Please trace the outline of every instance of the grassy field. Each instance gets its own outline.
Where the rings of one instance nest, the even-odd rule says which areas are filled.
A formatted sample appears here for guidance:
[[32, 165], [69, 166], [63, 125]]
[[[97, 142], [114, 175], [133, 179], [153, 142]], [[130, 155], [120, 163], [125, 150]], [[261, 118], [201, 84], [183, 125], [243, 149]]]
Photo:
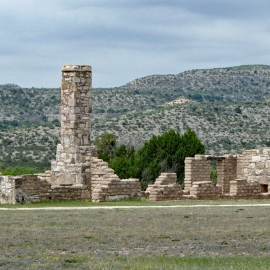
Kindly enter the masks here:
[[[265, 206], [257, 207], [236, 207], [154, 208], [130, 209], [108, 209], [45, 211], [41, 210], [23, 211], [16, 210], [10, 211], [0, 211], [0, 269], [270, 269], [270, 227], [270, 207]], [[95, 205], [124, 205], [153, 204], [148, 202], [115, 202]], [[268, 200], [262, 201], [226, 201], [235, 205], [251, 203], [268, 203]], [[210, 204], [224, 203], [224, 201], [189, 201], [189, 203]], [[82, 206], [88, 203], [59, 203], [58, 206]], [[55, 204], [34, 204], [38, 206], [55, 206]]]

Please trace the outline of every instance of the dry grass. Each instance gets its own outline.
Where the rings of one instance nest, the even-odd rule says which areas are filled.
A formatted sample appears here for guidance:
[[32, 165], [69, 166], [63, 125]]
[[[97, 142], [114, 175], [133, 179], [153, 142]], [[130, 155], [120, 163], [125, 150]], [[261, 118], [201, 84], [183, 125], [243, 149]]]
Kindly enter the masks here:
[[64, 269], [70, 267], [74, 269], [137, 269], [177, 269], [181, 269], [180, 264], [187, 265], [194, 262], [193, 268], [205, 262], [206, 267], [211, 262], [222, 263], [222, 259], [225, 255], [224, 263], [229, 263], [231, 256], [246, 256], [239, 260], [243, 263], [251, 258], [253, 262], [265, 262], [261, 268], [257, 263], [256, 269], [268, 269], [266, 257], [270, 255], [269, 231], [270, 215], [270, 207], [246, 207], [218, 208], [213, 207], [209, 208], [178, 208], [156, 209], [104, 209], [57, 211], [0, 211], [0, 240], [1, 246], [0, 269]]

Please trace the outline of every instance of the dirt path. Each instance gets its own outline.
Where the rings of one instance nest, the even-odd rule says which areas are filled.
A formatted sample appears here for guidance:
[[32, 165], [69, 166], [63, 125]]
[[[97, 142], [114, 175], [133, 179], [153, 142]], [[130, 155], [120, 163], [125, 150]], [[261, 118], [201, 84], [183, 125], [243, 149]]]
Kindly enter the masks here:
[[0, 206], [0, 211], [15, 211], [13, 210], [20, 211], [43, 210], [90, 210], [111, 209], [133, 209], [154, 208], [199, 208], [220, 207], [270, 207], [270, 204], [232, 204], [228, 205], [226, 204], [222, 204], [220, 205], [181, 205], [161, 206], [160, 205], [154, 206], [100, 206], [80, 207], [44, 207], [14, 208], [1, 208]]

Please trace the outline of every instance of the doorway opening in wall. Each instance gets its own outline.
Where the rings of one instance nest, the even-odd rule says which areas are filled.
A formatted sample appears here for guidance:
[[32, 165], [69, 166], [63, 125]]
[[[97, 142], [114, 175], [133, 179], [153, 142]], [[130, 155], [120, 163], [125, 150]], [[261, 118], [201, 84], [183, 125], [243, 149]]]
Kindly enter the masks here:
[[217, 182], [217, 160], [212, 160], [208, 161], [210, 162], [210, 178], [212, 182], [212, 183], [216, 184]]
[[261, 188], [261, 192], [264, 193], [268, 193], [268, 184], [260, 184]]

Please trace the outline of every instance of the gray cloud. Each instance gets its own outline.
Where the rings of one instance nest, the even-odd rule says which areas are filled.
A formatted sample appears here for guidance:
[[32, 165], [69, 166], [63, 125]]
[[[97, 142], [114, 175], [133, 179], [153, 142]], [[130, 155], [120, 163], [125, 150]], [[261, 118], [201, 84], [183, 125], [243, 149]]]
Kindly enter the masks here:
[[270, 64], [270, 56], [269, 52], [270, 38], [269, 34], [270, 24], [269, 14], [270, 8], [270, 2], [263, 0], [254, 1], [250, 0], [229, 1], [225, 0], [184, 0], [180, 1], [172, 0], [165, 1], [157, 0], [117, 0], [113, 1], [109, 0], [23, 0], [0, 0], [0, 41], [0, 84], [8, 82], [16, 83], [25, 87], [60, 87], [60, 67], [66, 63], [85, 64], [91, 64], [93, 68], [93, 87], [100, 87], [120, 86], [138, 77], [154, 74], [178, 73], [189, 69], [218, 67], [245, 64]]

